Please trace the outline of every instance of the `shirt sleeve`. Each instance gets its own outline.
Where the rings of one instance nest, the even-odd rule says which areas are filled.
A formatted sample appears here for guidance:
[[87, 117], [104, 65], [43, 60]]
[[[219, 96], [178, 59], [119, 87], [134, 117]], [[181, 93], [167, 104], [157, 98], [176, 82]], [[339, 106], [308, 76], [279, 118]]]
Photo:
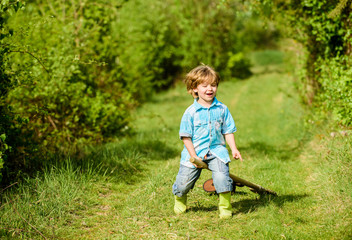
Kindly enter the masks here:
[[228, 134], [233, 133], [237, 131], [234, 120], [230, 112], [227, 107], [225, 107], [224, 112], [224, 121], [222, 129], [222, 134]]
[[193, 119], [191, 115], [188, 111], [186, 111], [183, 116], [181, 120], [179, 135], [180, 139], [182, 139], [182, 137], [191, 137], [192, 139], [193, 133]]

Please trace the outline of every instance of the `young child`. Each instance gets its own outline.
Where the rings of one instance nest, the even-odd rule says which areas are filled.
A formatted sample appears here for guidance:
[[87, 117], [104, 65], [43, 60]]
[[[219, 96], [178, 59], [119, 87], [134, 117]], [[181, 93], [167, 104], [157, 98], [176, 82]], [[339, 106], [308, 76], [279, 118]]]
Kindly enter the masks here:
[[213, 181], [216, 191], [219, 195], [219, 214], [220, 218], [229, 218], [232, 216], [231, 193], [233, 189], [233, 182], [229, 175], [229, 164], [230, 160], [225, 141], [227, 142], [232, 152], [233, 158], [242, 160], [241, 155], [236, 146], [234, 136], [236, 129], [235, 123], [227, 107], [216, 99], [216, 94], [220, 78], [217, 72], [209, 66], [202, 65], [195, 68], [188, 73], [185, 80], [188, 92], [195, 98], [194, 102], [185, 112], [181, 121], [179, 134], [180, 138], [184, 143], [184, 148], [181, 154], [180, 168], [173, 187], [173, 193], [175, 196], [175, 201], [174, 210], [177, 215], [186, 211], [187, 193], [194, 187], [195, 183], [200, 176], [202, 169], [198, 168], [189, 161], [191, 157], [201, 160], [208, 164], [208, 168], [212, 171], [212, 175]]

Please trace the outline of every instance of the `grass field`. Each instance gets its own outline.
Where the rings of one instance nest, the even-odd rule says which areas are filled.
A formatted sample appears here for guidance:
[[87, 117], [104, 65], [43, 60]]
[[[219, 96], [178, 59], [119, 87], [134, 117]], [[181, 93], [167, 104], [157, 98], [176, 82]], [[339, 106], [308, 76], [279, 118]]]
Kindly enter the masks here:
[[210, 177], [210, 172], [204, 170], [196, 186], [189, 194], [188, 209], [186, 214], [177, 217], [173, 212], [173, 198], [171, 187], [177, 174], [182, 143], [178, 138], [179, 122], [184, 111], [192, 102], [183, 85], [178, 84], [170, 90], [152, 97], [150, 102], [139, 108], [135, 113], [135, 136], [117, 140], [97, 149], [91, 149], [88, 157], [81, 161], [67, 160], [49, 167], [37, 177], [4, 190], [2, 195], [0, 235], [3, 239], [11, 238], [26, 239], [230, 239], [352, 239], [352, 171], [351, 134], [345, 136], [325, 123], [314, 120], [302, 107], [295, 91], [293, 77], [277, 66], [266, 70], [262, 68], [250, 79], [243, 81], [227, 81], [220, 84], [217, 98], [228, 106], [236, 122], [238, 132], [234, 135], [245, 162], [231, 161], [230, 168], [231, 173], [278, 192], [278, 197], [256, 195], [245, 188], [237, 188], [237, 192], [232, 196], [233, 216], [230, 220], [218, 219], [218, 196], [203, 192], [202, 183]]

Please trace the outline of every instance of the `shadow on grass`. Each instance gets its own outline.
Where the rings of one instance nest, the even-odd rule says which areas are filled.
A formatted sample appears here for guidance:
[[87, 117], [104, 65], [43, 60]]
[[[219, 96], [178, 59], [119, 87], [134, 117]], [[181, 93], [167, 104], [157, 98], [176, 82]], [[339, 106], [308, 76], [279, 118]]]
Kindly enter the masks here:
[[[242, 213], [246, 214], [247, 213], [254, 212], [260, 208], [268, 206], [273, 204], [281, 208], [285, 203], [298, 201], [309, 196], [308, 194], [299, 194], [297, 195], [291, 194], [287, 195], [278, 196], [266, 195], [258, 195], [259, 197], [252, 199], [246, 199], [238, 201], [234, 200], [232, 204], [234, 210], [234, 215]], [[189, 208], [189, 211], [195, 212], [202, 211], [217, 211], [218, 207], [217, 205], [206, 207], [200, 205], [196, 203], [196, 206]], [[248, 192], [237, 192], [233, 195], [248, 195]], [[213, 195], [209, 197], [217, 197], [217, 195]]]
[[285, 160], [287, 161], [295, 159], [299, 154], [303, 148], [304, 142], [299, 143], [297, 146], [293, 147], [282, 145], [277, 146], [268, 144], [263, 142], [252, 142], [245, 146], [241, 147], [241, 150], [249, 155], [255, 156], [258, 155], [262, 156], [265, 155], [271, 157], [276, 157], [280, 159], [281, 160]]
[[179, 154], [179, 150], [169, 146], [160, 140], [146, 139], [137, 140], [133, 138], [125, 139], [119, 142], [111, 143], [102, 146], [89, 149], [89, 153], [84, 157], [74, 162], [84, 170], [94, 169], [98, 175], [107, 176], [114, 181], [130, 183], [136, 182], [143, 174], [143, 170], [149, 161], [160, 161], [172, 158]]
[[[196, 206], [192, 206], [187, 210], [190, 211], [194, 212], [205, 211], [215, 211], [219, 208], [218, 207], [217, 205], [207, 207], [203, 206], [200, 205], [198, 201], [195, 202]], [[220, 196], [217, 193], [213, 192], [211, 193], [209, 193], [208, 197], [211, 198], [217, 198]], [[236, 191], [233, 195], [247, 195], [250, 193], [241, 191]]]
[[196, 212], [203, 211], [205, 212], [216, 211], [218, 210], [218, 206], [212, 206], [208, 207], [202, 206], [194, 206], [196, 207], [191, 207], [186, 211]]
[[309, 196], [308, 194], [299, 194], [297, 195], [291, 194], [287, 195], [275, 196], [269, 195], [265, 195], [261, 196], [259, 195], [261, 197], [254, 199], [246, 199], [235, 202], [232, 205], [235, 210], [234, 215], [242, 213], [249, 213], [255, 211], [261, 207], [265, 207], [269, 205], [274, 204], [279, 207], [282, 207], [285, 203], [298, 201]]

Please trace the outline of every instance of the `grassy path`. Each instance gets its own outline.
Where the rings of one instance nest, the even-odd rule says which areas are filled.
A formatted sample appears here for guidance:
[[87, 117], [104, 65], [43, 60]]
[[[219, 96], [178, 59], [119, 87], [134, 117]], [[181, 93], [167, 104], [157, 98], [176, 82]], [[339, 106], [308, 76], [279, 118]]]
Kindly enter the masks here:
[[336, 191], [328, 186], [328, 177], [324, 175], [325, 168], [319, 168], [319, 162], [316, 158], [320, 150], [317, 142], [304, 128], [302, 119], [304, 112], [294, 91], [292, 78], [286, 74], [273, 73], [253, 77], [247, 81], [234, 83], [226, 81], [220, 85], [218, 99], [228, 105], [234, 117], [239, 130], [236, 135], [237, 143], [245, 160], [243, 163], [232, 161], [231, 172], [261, 185], [277, 191], [279, 196], [275, 198], [269, 197], [260, 198], [245, 188], [240, 188], [233, 197], [234, 217], [226, 221], [218, 219], [217, 204], [217, 196], [211, 196], [202, 190], [202, 183], [210, 177], [210, 172], [204, 171], [194, 190], [189, 195], [188, 213], [176, 217], [173, 212], [173, 197], [171, 193], [171, 187], [178, 170], [180, 152], [183, 144], [178, 139], [179, 121], [183, 112], [193, 100], [186, 94], [183, 86], [178, 86], [174, 89], [158, 96], [150, 103], [145, 105], [136, 113], [137, 119], [138, 137], [140, 141], [160, 142], [160, 146], [153, 149], [163, 153], [165, 146], [176, 150], [165, 159], [156, 160], [147, 156], [141, 179], [134, 184], [117, 187], [108, 183], [108, 189], [103, 199], [106, 205], [99, 204], [97, 214], [92, 214], [91, 225], [88, 231], [82, 233], [82, 238], [131, 239], [342, 239], [352, 235], [345, 232], [351, 222], [351, 198], [345, 195], [335, 195]]
[[[52, 210], [47, 213], [29, 214], [27, 219], [47, 236], [60, 239], [352, 239], [352, 221], [351, 136], [329, 139], [325, 130], [310, 133], [303, 118], [305, 114], [300, 105], [293, 86], [293, 81], [289, 74], [274, 72], [255, 76], [248, 80], [240, 82], [224, 82], [220, 84], [218, 99], [227, 105], [235, 119], [238, 131], [235, 135], [238, 147], [243, 155], [244, 162], [233, 161], [230, 165], [230, 171], [239, 176], [278, 192], [278, 197], [260, 197], [245, 188], [238, 188], [232, 199], [234, 214], [231, 220], [219, 220], [217, 207], [218, 200], [216, 195], [210, 195], [202, 190], [202, 183], [210, 177], [210, 172], [204, 170], [194, 189], [189, 194], [188, 210], [186, 214], [177, 217], [173, 212], [173, 198], [171, 187], [177, 173], [182, 142], [178, 138], [179, 123], [184, 110], [193, 102], [182, 84], [165, 93], [155, 96], [151, 102], [143, 106], [135, 113], [136, 136], [105, 145], [94, 158], [103, 163], [102, 168], [108, 167], [109, 173], [98, 175], [93, 171], [89, 179], [79, 178], [75, 171], [69, 171], [73, 179], [70, 186], [66, 186], [68, 174], [51, 189], [59, 188], [64, 185], [68, 195], [61, 192], [52, 195], [47, 186], [41, 193], [44, 197], [38, 200], [30, 200], [31, 204], [16, 208], [24, 210], [21, 214], [26, 217], [24, 208], [30, 209], [40, 205], [50, 205], [49, 193], [65, 204], [75, 203], [61, 214], [54, 215]], [[82, 194], [65, 199], [62, 196], [72, 196], [73, 189]], [[10, 208], [9, 212], [1, 217], [10, 219], [13, 214]], [[32, 236], [37, 236], [33, 229], [30, 229]], [[21, 229], [20, 220], [17, 229]], [[7, 204], [3, 209], [11, 205]]]

